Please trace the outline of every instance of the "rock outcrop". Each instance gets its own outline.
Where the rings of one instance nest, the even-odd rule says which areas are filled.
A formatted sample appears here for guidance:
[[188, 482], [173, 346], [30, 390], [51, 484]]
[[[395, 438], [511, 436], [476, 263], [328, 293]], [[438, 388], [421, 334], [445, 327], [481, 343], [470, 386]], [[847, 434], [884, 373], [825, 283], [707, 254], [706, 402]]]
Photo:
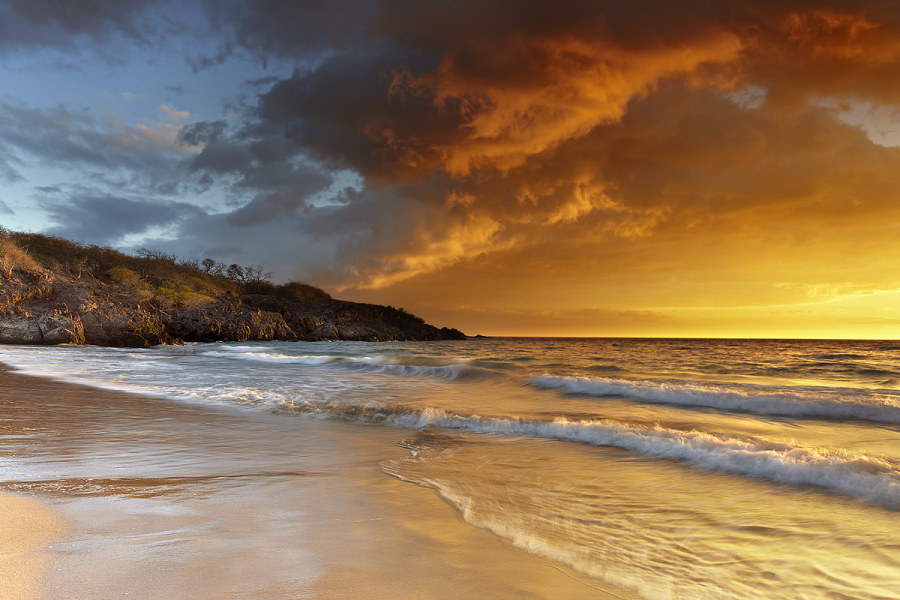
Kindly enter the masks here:
[[29, 344], [60, 344], [65, 343], [136, 347], [170, 343], [263, 340], [348, 340], [371, 341], [465, 339], [465, 335], [454, 329], [439, 329], [400, 309], [321, 298], [300, 299], [261, 295], [238, 295], [230, 293], [189, 306], [177, 302], [161, 303], [157, 298], [143, 301], [114, 280], [70, 276], [46, 271], [13, 269], [8, 273], [0, 273], [0, 343]]

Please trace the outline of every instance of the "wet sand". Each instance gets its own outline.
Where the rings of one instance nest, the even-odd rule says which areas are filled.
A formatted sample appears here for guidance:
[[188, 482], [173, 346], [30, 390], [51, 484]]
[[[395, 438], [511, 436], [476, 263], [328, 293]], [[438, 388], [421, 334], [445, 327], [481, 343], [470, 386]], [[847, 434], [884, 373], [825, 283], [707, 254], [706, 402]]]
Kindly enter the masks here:
[[243, 598], [626, 598], [625, 593], [599, 589], [596, 582], [559, 565], [516, 549], [488, 532], [469, 525], [431, 490], [394, 479], [383, 472], [379, 463], [407, 452], [394, 444], [408, 436], [409, 431], [263, 413], [256, 410], [195, 405], [95, 389], [0, 371], [0, 509], [14, 524], [0, 523], [0, 566], [16, 574], [0, 597], [63, 599], [95, 598], [184, 599]]
[[47, 558], [46, 546], [64, 530], [65, 522], [59, 515], [35, 500], [8, 494], [0, 494], [0, 575], [0, 598], [7, 600], [26, 600], [40, 597], [39, 577], [41, 569]]

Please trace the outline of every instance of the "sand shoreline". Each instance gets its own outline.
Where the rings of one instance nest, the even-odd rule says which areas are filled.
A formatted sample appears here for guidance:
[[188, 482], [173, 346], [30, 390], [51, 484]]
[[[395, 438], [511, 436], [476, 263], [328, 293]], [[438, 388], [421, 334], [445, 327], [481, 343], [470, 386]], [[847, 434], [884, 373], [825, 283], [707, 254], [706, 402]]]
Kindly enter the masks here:
[[[216, 598], [231, 595], [259, 598], [287, 598], [311, 587], [323, 571], [313, 555], [286, 537], [286, 532], [298, 537], [312, 530], [302, 520], [305, 510], [321, 502], [322, 484], [307, 488], [296, 481], [318, 478], [296, 444], [290, 444], [293, 431], [272, 427], [269, 415], [254, 417], [241, 411], [190, 405], [17, 374], [0, 365], [0, 490], [4, 506], [15, 508], [15, 526], [1, 529], [2, 547], [17, 547], [9, 555], [16, 567], [16, 579], [9, 578], [0, 598], [46, 598], [55, 600], [89, 598]], [[26, 548], [19, 549], [26, 528], [34, 534]], [[69, 524], [64, 534], [58, 523]]]
[[519, 550], [486, 531], [469, 525], [432, 490], [405, 483], [383, 473], [380, 462], [408, 452], [394, 445], [410, 433], [405, 430], [280, 416], [248, 409], [194, 405], [82, 386], [13, 373], [0, 364], [0, 491], [5, 499], [55, 523], [64, 518], [69, 528], [63, 533], [54, 526], [42, 529], [56, 538], [35, 538], [36, 554], [23, 576], [20, 597], [59, 600], [112, 597], [190, 599], [241, 597], [265, 599], [298, 598], [447, 598], [618, 598], [632, 595], [609, 591], [557, 564]]
[[[0, 588], [0, 598], [8, 600], [27, 600], [41, 597], [41, 573], [49, 558], [48, 547], [66, 528], [66, 522], [63, 516], [45, 503], [22, 494], [16, 494], [0, 491]], [[0, 365], [0, 394], [7, 395], [18, 387], [13, 383], [20, 376], [10, 375], [4, 365]], [[14, 434], [14, 429], [5, 426], [0, 432], [0, 445], [4, 439], [1, 434]]]
[[7, 600], [28, 600], [40, 597], [41, 572], [49, 557], [47, 550], [48, 545], [65, 530], [65, 521], [63, 517], [40, 502], [26, 497], [0, 492], [0, 574], [0, 598]]

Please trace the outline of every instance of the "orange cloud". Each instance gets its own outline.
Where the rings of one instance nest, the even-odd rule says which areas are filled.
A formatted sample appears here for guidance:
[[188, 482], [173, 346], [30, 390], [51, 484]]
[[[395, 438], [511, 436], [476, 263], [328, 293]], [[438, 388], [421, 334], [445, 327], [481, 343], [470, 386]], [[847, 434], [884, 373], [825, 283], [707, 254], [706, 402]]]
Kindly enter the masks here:
[[438, 230], [422, 227], [417, 230], [412, 239], [407, 239], [403, 251], [378, 253], [371, 256], [369, 268], [353, 268], [354, 289], [379, 289], [424, 274], [438, 271], [463, 259], [470, 259], [486, 252], [495, 252], [516, 243], [512, 238], [498, 243], [498, 234], [504, 229], [502, 224], [488, 218], [465, 218]]
[[[462, 118], [462, 139], [447, 145], [438, 140], [433, 147], [443, 158], [442, 166], [451, 174], [464, 175], [475, 169], [493, 168], [507, 170], [519, 166], [529, 157], [554, 148], [568, 140], [584, 135], [597, 126], [617, 121], [625, 113], [628, 101], [651, 91], [660, 79], [673, 75], [689, 73], [704, 64], [734, 60], [741, 52], [741, 40], [732, 33], [717, 31], [692, 43], [673, 47], [661, 45], [652, 49], [628, 50], [603, 39], [555, 38], [516, 36], [498, 48], [484, 48], [490, 68], [480, 73], [472, 73], [458, 56], [447, 55], [435, 72], [416, 78], [406, 68], [396, 71], [389, 90], [392, 95], [401, 99], [411, 95], [428, 96], [442, 111], [456, 110]], [[528, 65], [516, 79], [493, 75], [517, 64]]]
[[861, 15], [856, 15], [827, 10], [815, 10], [807, 12], [796, 12], [789, 14], [780, 27], [791, 43], [808, 49], [814, 57], [849, 59], [859, 59], [870, 62], [876, 62], [895, 57], [900, 43], [887, 43], [876, 36], [880, 26]]

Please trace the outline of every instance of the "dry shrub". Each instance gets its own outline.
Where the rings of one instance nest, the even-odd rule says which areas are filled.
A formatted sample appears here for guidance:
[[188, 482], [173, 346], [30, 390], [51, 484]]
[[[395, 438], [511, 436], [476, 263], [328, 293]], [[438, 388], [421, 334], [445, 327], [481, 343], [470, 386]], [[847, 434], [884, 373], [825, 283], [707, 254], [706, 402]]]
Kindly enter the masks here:
[[182, 285], [177, 285], [174, 287], [158, 287], [155, 291], [155, 299], [165, 304], [172, 304], [186, 308], [197, 306], [215, 301], [214, 299], [204, 294], [197, 293]]
[[4, 234], [0, 232], [0, 272], [6, 277], [10, 277], [14, 269], [18, 269], [28, 271], [39, 271], [40, 267], [34, 259], [26, 252], [17, 245]]
[[107, 271], [107, 276], [118, 284], [122, 290], [134, 297], [140, 301], [148, 300], [154, 297], [149, 285], [142, 281], [137, 272], [123, 267], [115, 267]]

